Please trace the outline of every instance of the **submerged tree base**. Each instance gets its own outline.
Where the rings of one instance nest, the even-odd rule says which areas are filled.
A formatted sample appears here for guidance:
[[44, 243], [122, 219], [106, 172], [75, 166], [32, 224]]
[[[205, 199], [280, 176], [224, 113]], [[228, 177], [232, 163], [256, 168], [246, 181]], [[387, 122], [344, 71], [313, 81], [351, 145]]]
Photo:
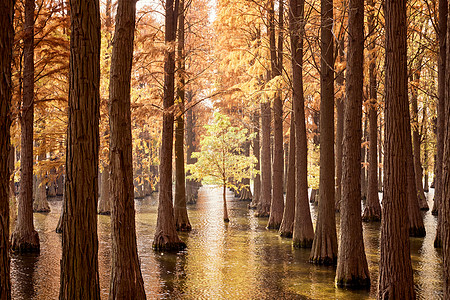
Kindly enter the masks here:
[[40, 251], [39, 235], [38, 234], [35, 230], [31, 232], [24, 235], [20, 235], [19, 233], [15, 232], [12, 234], [11, 241], [11, 251], [14, 253], [39, 253]]
[[279, 230], [281, 225], [281, 221], [280, 223], [276, 222], [277, 223], [273, 222], [271, 222], [267, 225], [266, 229], [275, 230]]
[[227, 223], [231, 222], [230, 221], [229, 218], [224, 218], [224, 222]]
[[311, 248], [313, 243], [313, 239], [311, 238], [312, 239], [308, 239], [294, 240], [293, 242], [293, 246], [296, 248]]
[[280, 236], [283, 237], [288, 238], [292, 238], [293, 234], [292, 228], [291, 230], [284, 230], [280, 231]]
[[192, 227], [190, 223], [188, 222], [186, 223], [177, 223], [176, 226], [176, 230], [179, 231], [184, 232], [188, 232], [192, 230]]
[[356, 277], [352, 276], [352, 278], [348, 279], [349, 278], [344, 278], [336, 279], [336, 286], [343, 288], [354, 289], [370, 289], [370, 283], [371, 285], [370, 278], [369, 278], [365, 276], [363, 277]]
[[34, 206], [33, 208], [33, 212], [36, 213], [49, 213], [51, 211], [49, 205], [47, 204], [43, 204], [43, 206], [37, 207], [39, 206]]
[[315, 256], [310, 258], [310, 263], [318, 265], [323, 265], [327, 266], [336, 265], [337, 263], [337, 257], [330, 257], [328, 256], [322, 257], [321, 256], [317, 257]]
[[381, 207], [380, 209], [376, 209], [373, 207], [371, 207], [367, 206], [364, 211], [362, 218], [362, 221], [367, 222], [380, 222], [381, 220]]
[[409, 230], [409, 236], [412, 237], [424, 237], [426, 236], [426, 232], [424, 227], [411, 227]]

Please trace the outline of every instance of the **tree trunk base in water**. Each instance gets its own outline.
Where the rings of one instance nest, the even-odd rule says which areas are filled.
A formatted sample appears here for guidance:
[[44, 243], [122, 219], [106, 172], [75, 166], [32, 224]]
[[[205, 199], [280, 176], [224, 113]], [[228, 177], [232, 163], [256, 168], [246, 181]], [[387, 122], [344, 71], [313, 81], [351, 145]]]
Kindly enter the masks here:
[[438, 208], [436, 204], [436, 202], [433, 206], [432, 213], [431, 211], [432, 215], [437, 216], [438, 216]]
[[224, 222], [227, 223], [231, 222], [230, 221], [229, 218], [224, 218]]
[[411, 227], [409, 230], [409, 236], [412, 237], [425, 237], [426, 233], [425, 228], [423, 227]]
[[318, 265], [323, 265], [327, 266], [336, 265], [337, 261], [337, 257], [333, 257], [325, 256], [326, 257], [319, 256], [315, 256], [310, 258], [310, 263]]
[[284, 230], [280, 231], [280, 236], [286, 238], [292, 238], [293, 234], [292, 228], [291, 230]]
[[252, 200], [252, 196], [251, 192], [248, 188], [244, 188], [246, 189], [243, 189], [240, 195], [240, 201], [250, 201]]
[[380, 222], [381, 220], [381, 208], [377, 209], [375, 209], [377, 208], [366, 206], [362, 217], [362, 221], [367, 222]]
[[154, 250], [159, 251], [159, 250], [164, 251], [177, 251], [182, 250], [186, 248], [186, 244], [177, 237], [179, 236], [170, 237], [166, 235], [163, 235], [161, 231], [160, 233], [156, 234], [152, 246]]
[[98, 214], [99, 215], [105, 215], [110, 216], [111, 215], [111, 211], [100, 211], [99, 209]]
[[313, 243], [313, 239], [303, 239], [301, 240], [294, 240], [293, 243], [294, 248], [311, 248]]
[[272, 222], [274, 221], [270, 222], [269, 220], [269, 223], [266, 228], [266, 229], [270, 229], [279, 230], [281, 225], [281, 222]]
[[179, 222], [181, 223], [176, 223], [176, 230], [179, 231], [184, 232], [188, 232], [192, 230], [192, 227], [190, 223], [189, 222], [185, 223], [187, 222]]
[[336, 279], [336, 284], [338, 287], [352, 289], [370, 289], [370, 278], [366, 277], [353, 277], [349, 279], [347, 278], [342, 278]]
[[13, 233], [11, 239], [11, 251], [14, 253], [39, 253], [40, 251], [39, 235], [38, 235], [37, 231], [32, 231], [32, 232], [24, 235], [20, 235], [16, 232]]
[[33, 212], [36, 213], [48, 213], [50, 212], [50, 208], [47, 202], [47, 201], [41, 203], [37, 203], [36, 200], [33, 204]]
[[264, 218], [269, 217], [269, 212], [259, 212], [259, 211], [255, 213], [255, 216], [259, 218]]

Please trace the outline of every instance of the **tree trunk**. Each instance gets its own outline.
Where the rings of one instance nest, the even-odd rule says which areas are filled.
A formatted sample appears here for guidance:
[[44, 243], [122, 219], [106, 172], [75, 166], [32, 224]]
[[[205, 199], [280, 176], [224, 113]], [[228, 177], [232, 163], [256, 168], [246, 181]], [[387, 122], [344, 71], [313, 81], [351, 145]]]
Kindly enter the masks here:
[[382, 166], [384, 161], [383, 148], [383, 141], [384, 141], [382, 133], [382, 129], [383, 125], [382, 120], [380, 120], [380, 124], [378, 132], [379, 136], [378, 149], [378, 192], [383, 192], [383, 168]]
[[[282, 221], [280, 227], [279, 231], [281, 236], [291, 238], [293, 233], [293, 229], [295, 213], [295, 194], [296, 190], [295, 173], [296, 164], [295, 163], [295, 155], [296, 151], [295, 142], [295, 125], [294, 116], [292, 112], [291, 117], [289, 146], [286, 182], [286, 197]], [[293, 111], [294, 113], [294, 106]]]
[[136, 0], [119, 0], [116, 15], [116, 22], [111, 61], [109, 96], [109, 116], [111, 133], [110, 138], [110, 175], [112, 199], [111, 223], [112, 231], [112, 261], [109, 299], [146, 299], [143, 280], [140, 268], [140, 263], [137, 251], [135, 220], [134, 198], [132, 144], [130, 97], [130, 89], [136, 9]]
[[335, 208], [334, 155], [334, 84], [333, 33], [333, 0], [321, 0], [321, 90], [320, 113], [320, 160], [319, 205], [315, 234], [310, 259], [311, 263], [324, 264], [335, 264], [337, 259], [337, 240], [335, 218]]
[[[275, 95], [273, 106], [274, 131], [273, 158], [273, 167], [272, 180], [273, 194], [270, 209], [269, 219], [267, 227], [269, 229], [274, 229], [278, 230], [282, 222], [284, 207], [283, 182], [284, 173], [283, 150], [283, 120], [282, 93], [281, 89], [278, 89]], [[270, 1], [269, 18], [269, 34], [271, 58], [271, 79], [281, 75], [282, 62], [283, 28], [283, 0], [279, 0], [279, 28], [278, 49], [275, 44], [275, 26], [274, 5], [273, 0]]]
[[257, 111], [253, 115], [253, 131], [255, 135], [253, 139], [253, 154], [256, 159], [255, 171], [257, 172], [253, 180], [253, 194], [252, 201], [249, 207], [253, 209], [257, 208], [258, 204], [260, 200], [261, 185], [260, 166], [260, 117]]
[[[8, 161], [9, 167], [10, 176], [9, 185], [9, 224], [10, 228], [14, 227], [16, 223], [17, 215], [17, 211], [16, 190], [14, 176], [13, 176], [15, 168], [15, 148], [11, 146], [10, 148], [9, 157], [9, 163]], [[8, 73], [3, 73], [6, 74]]]
[[[111, 187], [112, 189], [110, 174], [110, 168], [111, 170], [110, 164], [106, 164], [108, 165], [105, 165], [102, 173], [100, 182], [101, 184], [101, 191], [98, 203], [98, 214], [103, 215], [111, 215]], [[134, 192], [133, 190], [133, 194], [134, 196]]]
[[58, 196], [62, 196], [64, 192], [64, 172], [61, 172], [58, 176], [56, 181], [57, 183], [56, 195]]
[[0, 58], [0, 72], [2, 75], [0, 79], [0, 128], [3, 128], [0, 132], [0, 300], [11, 300], [10, 263], [9, 251], [10, 247], [9, 234], [10, 230], [9, 205], [9, 195], [10, 172], [9, 168], [10, 140], [10, 124], [11, 126], [10, 112], [12, 92], [11, 75], [12, 51], [14, 31], [13, 25], [14, 13], [14, 0], [1, 1], [0, 8], [0, 25], [2, 29], [0, 32]]
[[344, 117], [342, 176], [342, 193], [340, 211], [340, 238], [336, 276], [336, 284], [341, 287], [362, 288], [370, 287], [370, 277], [364, 249], [360, 199], [361, 187], [359, 179], [361, 170], [360, 161], [360, 144], [362, 133], [361, 121], [362, 117], [363, 82], [364, 23], [364, 0], [350, 0], [348, 8], [349, 13], [348, 24], [348, 36], [349, 42], [347, 55], [346, 86], [347, 101], [345, 102]]
[[[336, 114], [337, 118], [336, 123], [336, 163], [336, 181], [335, 204], [335, 210], [338, 211], [340, 210], [341, 197], [342, 183], [341, 179], [342, 175], [342, 145], [344, 122], [344, 93], [342, 93], [342, 96], [336, 99]], [[338, 55], [339, 62], [344, 62], [344, 34], [339, 42], [340, 44], [338, 51]], [[344, 70], [338, 70], [339, 72], [336, 81], [338, 85], [342, 88], [344, 84]]]
[[[240, 201], [251, 201], [252, 199], [252, 194], [250, 188], [250, 178], [243, 178], [241, 181], [242, 186], [241, 187], [240, 194], [239, 192]], [[242, 147], [243, 153], [242, 153], [244, 156], [249, 157], [250, 155], [250, 149], [251, 141], [247, 140], [243, 145]]]
[[164, 76], [164, 90], [163, 103], [164, 109], [163, 118], [162, 139], [160, 161], [160, 187], [158, 213], [155, 237], [153, 243], [154, 250], [176, 250], [185, 248], [186, 244], [180, 240], [176, 231], [172, 201], [173, 201], [172, 192], [172, 156], [173, 148], [174, 116], [172, 108], [174, 104], [174, 84], [175, 62], [175, 51], [168, 46], [175, 42], [178, 7], [178, 0], [167, 0], [165, 8], [165, 44], [169, 47], [165, 53]]
[[22, 113], [20, 118], [21, 124], [21, 179], [19, 193], [19, 199], [18, 216], [16, 226], [11, 238], [11, 250], [14, 252], [39, 252], [39, 237], [34, 228], [33, 219], [33, 136], [34, 111], [34, 23], [35, 21], [34, 16], [35, 4], [34, 0], [25, 0], [25, 7], [24, 53], [24, 63], [23, 96], [21, 109]]
[[369, 87], [370, 99], [368, 116], [369, 122], [369, 155], [368, 178], [367, 200], [362, 219], [367, 222], [374, 221], [376, 222], [381, 221], [381, 208], [378, 193], [378, 180], [377, 145], [378, 141], [377, 137], [378, 133], [377, 110], [377, 93], [376, 60], [376, 54], [374, 50], [376, 41], [375, 32], [375, 15], [374, 2], [373, 0], [369, 0], [368, 4], [369, 8], [368, 25], [368, 30], [371, 34], [370, 43], [368, 48], [370, 61], [369, 66]]
[[267, 217], [269, 216], [272, 193], [271, 174], [272, 174], [271, 167], [271, 160], [270, 137], [270, 128], [271, 120], [270, 103], [266, 102], [261, 102], [261, 128], [262, 134], [261, 149], [261, 191], [260, 200], [258, 204], [256, 215], [258, 217]]
[[[197, 159], [192, 157], [192, 153], [195, 152], [195, 147], [194, 143], [195, 137], [195, 133], [194, 129], [195, 123], [194, 107], [192, 107], [186, 111], [186, 164], [194, 164]], [[198, 196], [199, 183], [195, 180], [187, 179], [186, 182], [186, 199], [188, 204], [192, 204], [196, 203]], [[193, 101], [193, 92], [188, 90], [186, 94], [186, 98], [188, 105]], [[185, 175], [189, 176], [190, 174], [189, 172]]]
[[[46, 213], [50, 212], [50, 208], [47, 200], [46, 185], [44, 182], [44, 178], [45, 177], [40, 174], [38, 174], [34, 176], [34, 195], [33, 208], [33, 212], [38, 213]], [[45, 160], [45, 152], [43, 155], [42, 153], [38, 155], [38, 161], [40, 162], [44, 160]]]
[[299, 248], [310, 248], [314, 238], [314, 232], [308, 200], [307, 163], [307, 143], [305, 113], [304, 105], [303, 82], [302, 70], [303, 64], [303, 48], [304, 26], [304, 0], [289, 0], [289, 25], [291, 40], [293, 91], [294, 123], [295, 125], [295, 161], [296, 165], [295, 174], [295, 209], [293, 231], [293, 246]]
[[99, 115], [100, 97], [99, 93], [100, 77], [100, 9], [98, 0], [70, 0], [71, 22], [69, 78], [68, 121], [66, 157], [66, 175], [62, 238], [62, 251], [59, 299], [100, 299], [98, 261], [97, 214], [98, 186], [99, 123]]
[[406, 4], [406, 0], [387, 0], [384, 10], [386, 21], [386, 39], [385, 44], [386, 48], [385, 109], [385, 141], [384, 184], [380, 249], [378, 299], [414, 299], [415, 295], [411, 262], [408, 232], [408, 216], [404, 211], [408, 209], [407, 180], [407, 149], [406, 149], [408, 130], [407, 122], [409, 121], [406, 117], [409, 110], [408, 105], [407, 91], [408, 87], [407, 82]]
[[429, 168], [428, 147], [428, 125], [427, 123], [428, 113], [427, 109], [428, 103], [424, 103], [423, 108], [423, 117], [422, 121], [423, 125], [423, 133], [422, 133], [424, 144], [424, 181], [423, 186], [424, 192], [428, 193], [429, 191], [429, 172], [428, 174]]
[[367, 195], [367, 182], [366, 169], [365, 164], [366, 166], [367, 148], [365, 144], [365, 143], [367, 139], [367, 124], [368, 122], [367, 117], [364, 122], [364, 126], [363, 128], [362, 135], [360, 143], [363, 143], [363, 145], [360, 149], [361, 153], [361, 158], [360, 156], [361, 162], [360, 166], [361, 170], [361, 199], [366, 199]]
[[229, 221], [227, 206], [226, 199], [226, 186], [224, 183], [223, 188], [223, 205], [224, 213], [223, 211], [224, 218], [224, 222], [228, 223]]
[[184, 131], [185, 87], [186, 83], [185, 76], [185, 63], [184, 40], [184, 15], [185, 7], [184, 0], [180, 0], [178, 18], [178, 46], [177, 50], [178, 60], [178, 74], [177, 101], [180, 112], [176, 119], [175, 140], [175, 156], [176, 178], [175, 195], [174, 212], [176, 228], [179, 231], [189, 231], [192, 229], [188, 217], [186, 203], [186, 183], [185, 176], [184, 153]]
[[[447, 40], [446, 36], [447, 34], [448, 4], [448, 0], [441, 0], [439, 3], [439, 24], [438, 28], [439, 46], [438, 69], [438, 94], [437, 117], [436, 151], [435, 168], [435, 185], [434, 204], [432, 210], [432, 215], [438, 215], [440, 201], [442, 193], [441, 176], [442, 178], [442, 163], [444, 143], [443, 137], [445, 129], [444, 127], [445, 123], [445, 118], [444, 113], [445, 107], [446, 77], [446, 46]], [[438, 217], [437, 232], [436, 238], [439, 239], [438, 232], [440, 235], [441, 218]]]
[[415, 126], [412, 126], [412, 135], [413, 157], [415, 176], [415, 181], [416, 185], [419, 204], [420, 209], [426, 211], [430, 210], [425, 196], [422, 182], [423, 174], [423, 168], [422, 168], [420, 156], [421, 140], [419, 132], [418, 111], [418, 86], [420, 79], [420, 74], [421, 70], [420, 68], [422, 64], [422, 59], [420, 59], [418, 63], [418, 68], [413, 75], [413, 78], [416, 86], [412, 86], [412, 91], [411, 108], [412, 122]]

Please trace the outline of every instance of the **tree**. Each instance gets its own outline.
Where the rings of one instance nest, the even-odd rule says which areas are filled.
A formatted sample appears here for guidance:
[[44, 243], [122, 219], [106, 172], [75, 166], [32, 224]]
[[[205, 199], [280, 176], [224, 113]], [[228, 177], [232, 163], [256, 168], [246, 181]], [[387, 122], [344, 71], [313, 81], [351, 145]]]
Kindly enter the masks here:
[[164, 85], [163, 106], [164, 110], [163, 117], [162, 139], [160, 161], [160, 187], [158, 213], [156, 229], [153, 245], [154, 250], [177, 250], [186, 248], [185, 243], [180, 240], [176, 231], [172, 201], [173, 201], [172, 192], [172, 156], [173, 148], [174, 116], [173, 110], [174, 100], [174, 84], [175, 62], [175, 53], [173, 45], [175, 42], [177, 27], [177, 17], [179, 0], [167, 0], [165, 4], [165, 41], [166, 45], [164, 65]]
[[133, 170], [131, 119], [130, 101], [131, 77], [136, 11], [136, 0], [119, 0], [116, 15], [115, 35], [113, 41], [110, 77], [109, 115], [111, 132], [110, 141], [110, 173], [112, 200], [111, 222], [112, 226], [112, 258], [110, 292], [109, 299], [146, 299], [143, 281], [137, 249], [135, 222]]
[[34, 112], [34, 44], [35, 0], [25, 0], [25, 19], [24, 42], [24, 58], [23, 81], [23, 96], [21, 110], [21, 152], [20, 156], [21, 160], [21, 179], [19, 191], [19, 206], [16, 226], [11, 238], [11, 250], [17, 252], [39, 252], [40, 248], [39, 241], [39, 234], [34, 230], [33, 215], [33, 136]]
[[369, 90], [370, 96], [368, 117], [369, 119], [369, 160], [368, 179], [367, 200], [362, 219], [365, 221], [381, 221], [381, 208], [378, 193], [378, 176], [377, 172], [378, 168], [377, 157], [377, 137], [378, 133], [377, 110], [377, 76], [375, 68], [376, 60], [375, 44], [376, 40], [375, 33], [375, 14], [374, 1], [372, 0], [368, 2], [369, 11], [368, 20], [368, 30], [371, 36], [371, 40], [368, 48], [370, 60], [369, 67]]
[[370, 277], [364, 249], [363, 234], [361, 218], [361, 185], [360, 176], [361, 168], [360, 164], [362, 127], [361, 128], [362, 114], [363, 82], [364, 23], [364, 0], [349, 0], [348, 36], [349, 42], [347, 55], [346, 88], [347, 98], [344, 107], [344, 121], [342, 165], [342, 192], [340, 210], [340, 238], [336, 276], [337, 285], [341, 287], [364, 288], [370, 286]]
[[9, 251], [10, 247], [9, 236], [9, 224], [10, 220], [9, 211], [9, 186], [10, 180], [9, 176], [10, 128], [11, 123], [10, 114], [11, 98], [12, 96], [11, 71], [13, 38], [14, 34], [13, 24], [14, 14], [14, 0], [2, 1], [0, 5], [0, 25], [2, 29], [0, 32], [0, 53], [3, 53], [0, 57], [0, 72], [2, 76], [0, 80], [0, 126], [3, 130], [0, 133], [0, 299], [5, 300], [11, 299], [10, 264], [10, 260]]
[[201, 151], [191, 154], [198, 159], [195, 164], [188, 166], [191, 173], [191, 177], [209, 184], [217, 184], [223, 186], [224, 221], [229, 222], [226, 199], [226, 187], [232, 187], [236, 189], [241, 189], [233, 183], [241, 181], [244, 178], [250, 178], [250, 170], [254, 165], [256, 161], [256, 157], [243, 155], [242, 145], [252, 137], [248, 135], [247, 129], [232, 126], [228, 117], [216, 112], [214, 115], [214, 120], [213, 125], [205, 125], [207, 132], [200, 142]]
[[408, 215], [404, 213], [408, 206], [407, 191], [407, 151], [406, 147], [408, 131], [407, 120], [408, 104], [407, 81], [406, 0], [389, 0], [385, 2], [386, 38], [385, 44], [386, 50], [386, 57], [385, 66], [386, 70], [385, 85], [385, 136], [384, 187], [380, 249], [378, 299], [415, 299], [409, 244], [408, 225]]
[[175, 197], [174, 208], [175, 224], [178, 231], [191, 231], [191, 225], [188, 217], [186, 203], [186, 183], [184, 157], [184, 129], [185, 90], [186, 82], [185, 78], [186, 74], [185, 57], [185, 51], [184, 47], [185, 41], [185, 11], [186, 9], [184, 0], [180, 0], [178, 12], [178, 23], [177, 62], [178, 62], [177, 71], [178, 76], [177, 97], [176, 103], [179, 109], [176, 119], [175, 138], [175, 162], [176, 174]]
[[307, 157], [307, 142], [305, 112], [305, 104], [303, 88], [303, 39], [305, 35], [304, 20], [304, 0], [290, 0], [289, 5], [289, 24], [292, 58], [293, 101], [295, 132], [295, 162], [296, 166], [295, 171], [295, 209], [293, 231], [293, 243], [294, 247], [301, 247], [307, 248], [311, 247], [314, 237], [314, 231], [309, 207], [308, 196]]
[[334, 90], [333, 25], [333, 0], [321, 0], [321, 44], [320, 101], [320, 159], [319, 210], [316, 225], [316, 229], [310, 257], [311, 262], [319, 264], [332, 264], [336, 263], [337, 257], [337, 240], [335, 220], [335, 210], [334, 153]]
[[62, 238], [62, 252], [59, 299], [100, 299], [98, 263], [97, 215], [98, 181], [99, 132], [100, 38], [100, 9], [98, 0], [70, 0], [71, 19], [69, 85], [67, 142], [66, 157], [66, 175]]

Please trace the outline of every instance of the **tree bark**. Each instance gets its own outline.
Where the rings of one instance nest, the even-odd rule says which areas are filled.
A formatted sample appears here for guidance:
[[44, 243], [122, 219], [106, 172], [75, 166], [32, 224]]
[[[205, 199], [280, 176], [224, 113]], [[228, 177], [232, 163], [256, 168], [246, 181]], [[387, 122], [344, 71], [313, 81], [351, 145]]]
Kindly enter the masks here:
[[12, 58], [12, 51], [14, 32], [13, 24], [14, 16], [14, 0], [9, 0], [0, 2], [0, 25], [2, 29], [0, 32], [0, 58], [0, 74], [2, 74], [0, 81], [0, 126], [3, 130], [0, 131], [0, 300], [11, 300], [10, 263], [9, 251], [10, 247], [9, 235], [10, 229], [9, 202], [10, 172], [9, 168], [10, 140], [10, 128], [11, 122], [10, 113], [12, 93], [12, 82], [11, 78], [12, 72], [11, 68]]
[[304, 101], [302, 68], [303, 66], [303, 48], [304, 26], [304, 0], [289, 0], [289, 25], [291, 41], [292, 63], [294, 122], [295, 126], [295, 162], [296, 166], [295, 173], [295, 209], [293, 231], [293, 246], [299, 248], [310, 248], [314, 238], [314, 231], [310, 211], [308, 199], [307, 164], [307, 143]]
[[224, 211], [223, 212], [223, 216], [224, 222], [228, 223], [229, 221], [227, 205], [226, 198], [226, 186], [224, 183], [223, 188], [223, 207]]
[[381, 221], [381, 208], [378, 193], [378, 180], [377, 145], [378, 141], [377, 137], [378, 133], [377, 106], [377, 89], [376, 64], [375, 41], [376, 43], [375, 30], [375, 17], [374, 2], [373, 0], [369, 0], [368, 4], [369, 8], [368, 23], [368, 32], [371, 34], [369, 47], [368, 47], [370, 63], [369, 64], [369, 94], [370, 99], [368, 116], [369, 120], [369, 155], [368, 178], [367, 200], [362, 219], [367, 222], [374, 221], [376, 222]]
[[[195, 152], [195, 147], [194, 143], [195, 139], [195, 133], [194, 129], [195, 123], [195, 108], [191, 107], [186, 113], [186, 164], [194, 164], [197, 159], [192, 157], [192, 153]], [[186, 200], [188, 204], [192, 204], [196, 203], [198, 196], [199, 183], [195, 180], [187, 179], [186, 182]], [[189, 105], [193, 100], [193, 92], [188, 90], [186, 94], [186, 99]], [[189, 172], [185, 175], [189, 176], [190, 174]]]
[[[295, 213], [295, 194], [296, 190], [295, 173], [296, 168], [295, 157], [296, 153], [295, 140], [296, 142], [295, 133], [295, 123], [293, 114], [292, 112], [291, 117], [289, 147], [288, 158], [286, 185], [286, 197], [282, 221], [280, 227], [279, 231], [281, 236], [291, 238], [293, 234], [293, 229]], [[294, 107], [293, 110], [294, 113]]]
[[423, 133], [422, 133], [424, 144], [424, 181], [423, 186], [424, 192], [428, 193], [429, 191], [429, 166], [428, 145], [428, 126], [427, 122], [428, 114], [428, 103], [424, 103], [423, 108], [423, 120], [422, 118], [423, 126]]
[[364, 21], [364, 0], [350, 0], [348, 8], [349, 13], [348, 24], [348, 38], [349, 42], [347, 54], [346, 85], [347, 102], [345, 102], [344, 117], [342, 176], [342, 193], [340, 211], [340, 238], [336, 276], [336, 282], [339, 287], [364, 288], [370, 286], [370, 277], [364, 248], [360, 201], [361, 183], [359, 179], [361, 170], [360, 161], [360, 154], [362, 130], [361, 124], [362, 116], [363, 83]]
[[[278, 89], [275, 95], [273, 106], [274, 132], [273, 157], [273, 166], [272, 181], [273, 193], [270, 206], [269, 220], [267, 227], [269, 229], [274, 229], [278, 230], [282, 222], [284, 207], [283, 180], [284, 175], [283, 146], [283, 112], [282, 93], [281, 89]], [[279, 28], [278, 45], [278, 49], [275, 44], [275, 26], [274, 5], [274, 1], [270, 0], [269, 17], [269, 28], [268, 30], [270, 43], [271, 61], [271, 79], [281, 75], [283, 40], [283, 0], [279, 0], [279, 19], [278, 24]]]
[[[100, 183], [101, 185], [101, 191], [98, 203], [98, 214], [103, 215], [111, 215], [111, 186], [112, 188], [111, 182], [110, 171], [111, 169], [110, 164], [106, 164], [108, 165], [105, 165], [100, 177], [101, 177]], [[134, 191], [133, 194], [134, 196]]]
[[14, 252], [39, 252], [40, 247], [38, 233], [35, 231], [33, 221], [33, 132], [34, 114], [34, 20], [35, 0], [25, 0], [25, 13], [24, 48], [24, 64], [23, 95], [20, 120], [21, 126], [21, 179], [19, 191], [19, 197], [18, 216], [16, 226], [11, 238], [11, 250]]
[[[336, 181], [335, 204], [335, 210], [338, 211], [340, 210], [341, 197], [342, 183], [342, 146], [344, 123], [344, 93], [342, 93], [342, 96], [336, 99], [336, 148]], [[338, 48], [338, 56], [339, 62], [344, 62], [344, 34], [339, 42], [340, 44]], [[344, 70], [340, 70], [336, 80], [337, 84], [342, 88], [344, 85]]]
[[109, 299], [146, 299], [143, 280], [140, 268], [140, 263], [137, 251], [135, 220], [134, 197], [131, 117], [130, 103], [131, 81], [131, 73], [133, 57], [133, 47], [136, 10], [136, 0], [119, 0], [117, 10], [111, 62], [109, 96], [109, 116], [111, 132], [110, 139], [110, 175], [112, 199], [111, 223], [112, 231], [112, 261]]
[[367, 185], [366, 166], [365, 168], [366, 162], [367, 152], [367, 147], [365, 143], [367, 139], [367, 125], [368, 121], [366, 116], [364, 123], [363, 121], [363, 125], [364, 124], [360, 143], [363, 145], [360, 150], [361, 152], [361, 157], [360, 155], [361, 163], [361, 177], [361, 199], [365, 200], [367, 196]]
[[266, 102], [261, 102], [261, 134], [262, 138], [261, 145], [261, 191], [260, 200], [258, 204], [256, 215], [258, 217], [269, 217], [272, 190], [271, 175], [272, 174], [271, 167], [271, 160], [270, 137], [270, 128], [271, 120], [270, 103]]
[[253, 154], [256, 158], [255, 171], [257, 172], [253, 180], [253, 192], [252, 201], [249, 206], [249, 207], [253, 209], [257, 208], [259, 202], [260, 200], [261, 186], [260, 165], [261, 167], [260, 158], [260, 117], [257, 111], [253, 115], [253, 131], [255, 135], [253, 139]]
[[59, 299], [100, 299], [98, 261], [97, 214], [98, 186], [99, 123], [99, 113], [100, 97], [99, 93], [100, 77], [100, 9], [98, 0], [70, 0], [71, 24], [69, 76], [68, 124], [67, 135], [66, 162], [66, 174], [62, 240], [62, 252]]
[[386, 23], [386, 39], [385, 44], [386, 50], [385, 121], [385, 136], [384, 189], [381, 230], [378, 299], [414, 299], [415, 295], [411, 262], [408, 232], [408, 215], [403, 212], [408, 209], [407, 180], [407, 152], [406, 145], [409, 132], [407, 124], [408, 102], [407, 81], [406, 4], [406, 0], [387, 0], [384, 8]]
[[315, 234], [310, 259], [311, 263], [324, 264], [335, 264], [337, 259], [337, 240], [335, 218], [335, 186], [334, 177], [335, 173], [334, 160], [334, 64], [333, 52], [334, 50], [333, 43], [333, 0], [321, 0], [321, 90], [320, 113], [320, 160], [319, 205]]
[[186, 76], [185, 71], [184, 30], [184, 18], [185, 4], [184, 0], [180, 0], [178, 18], [178, 45], [177, 43], [178, 67], [177, 69], [178, 73], [177, 102], [180, 112], [176, 119], [175, 138], [175, 160], [176, 176], [175, 197], [174, 210], [176, 229], [179, 231], [189, 231], [192, 229], [188, 217], [186, 203], [186, 185], [184, 159], [184, 119], [185, 87], [186, 83], [185, 76]]
[[164, 88], [163, 105], [164, 109], [163, 118], [162, 139], [160, 161], [160, 187], [158, 213], [155, 237], [153, 243], [154, 250], [177, 250], [186, 248], [186, 244], [180, 240], [176, 231], [172, 201], [173, 201], [172, 188], [172, 156], [173, 148], [174, 118], [173, 108], [174, 102], [174, 84], [175, 62], [175, 51], [170, 45], [175, 42], [178, 7], [179, 0], [167, 0], [165, 8], [165, 43], [168, 48], [165, 53], [164, 76]]
[[[47, 200], [46, 185], [44, 182], [44, 178], [45, 177], [40, 174], [38, 174], [34, 176], [34, 195], [33, 208], [33, 212], [38, 213], [46, 213], [50, 212], [50, 208]], [[38, 156], [38, 161], [40, 162], [44, 160], [45, 160], [45, 153], [40, 153]]]

